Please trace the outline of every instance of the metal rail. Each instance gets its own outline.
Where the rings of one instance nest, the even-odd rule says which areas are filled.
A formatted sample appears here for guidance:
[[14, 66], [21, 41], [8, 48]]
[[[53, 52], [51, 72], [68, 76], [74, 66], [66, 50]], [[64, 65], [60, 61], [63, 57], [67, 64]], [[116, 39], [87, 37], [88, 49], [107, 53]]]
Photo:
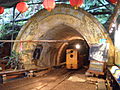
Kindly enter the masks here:
[[32, 76], [29, 77], [35, 76], [34, 75], [34, 73], [41, 72], [41, 71], [50, 70], [48, 69], [55, 67], [53, 68], [58, 67], [66, 64], [65, 63], [64, 61], [63, 63], [62, 63], [58, 65], [50, 66], [52, 67], [39, 68], [27, 70], [24, 69], [12, 71], [4, 71], [0, 72], [0, 84], [3, 84], [4, 80], [5, 82], [4, 78], [10, 75], [10, 76], [12, 75], [15, 76], [13, 75], [18, 75], [22, 73], [27, 73]]

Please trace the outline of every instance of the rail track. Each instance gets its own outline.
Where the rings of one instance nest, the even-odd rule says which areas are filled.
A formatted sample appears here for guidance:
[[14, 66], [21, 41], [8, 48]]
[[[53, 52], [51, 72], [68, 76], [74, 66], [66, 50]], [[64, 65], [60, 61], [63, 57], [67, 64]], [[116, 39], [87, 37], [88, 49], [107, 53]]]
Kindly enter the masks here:
[[0, 88], [1, 88], [0, 90], [88, 90], [88, 89], [92, 90], [96, 90], [96, 86], [95, 83], [88, 83], [84, 73], [85, 73], [85, 69], [79, 70], [68, 70], [63, 67], [61, 68], [53, 69], [46, 71], [42, 73], [41, 72], [36, 74], [38, 76], [34, 77], [31, 77], [23, 78], [7, 82], [7, 83], [2, 84]]

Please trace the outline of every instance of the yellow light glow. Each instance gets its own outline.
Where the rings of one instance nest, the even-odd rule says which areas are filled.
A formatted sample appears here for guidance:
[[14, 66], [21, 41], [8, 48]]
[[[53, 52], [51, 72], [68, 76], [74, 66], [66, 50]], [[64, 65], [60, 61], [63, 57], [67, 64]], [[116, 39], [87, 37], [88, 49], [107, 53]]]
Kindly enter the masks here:
[[76, 49], [80, 49], [81, 48], [80, 44], [77, 44], [75, 45]]

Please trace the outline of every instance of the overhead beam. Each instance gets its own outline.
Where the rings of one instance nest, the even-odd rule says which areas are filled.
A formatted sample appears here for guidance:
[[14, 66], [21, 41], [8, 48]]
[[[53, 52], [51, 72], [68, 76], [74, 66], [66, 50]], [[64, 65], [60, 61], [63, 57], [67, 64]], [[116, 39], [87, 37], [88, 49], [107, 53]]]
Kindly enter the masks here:
[[90, 13], [93, 15], [99, 15], [108, 14], [112, 14], [112, 12], [108, 11], [110, 12], [91, 12], [93, 13], [89, 12]]
[[0, 42], [13, 42], [17, 43], [30, 42], [35, 42], [38, 43], [36, 42], [47, 43], [60, 43], [69, 42], [69, 40], [0, 40]]

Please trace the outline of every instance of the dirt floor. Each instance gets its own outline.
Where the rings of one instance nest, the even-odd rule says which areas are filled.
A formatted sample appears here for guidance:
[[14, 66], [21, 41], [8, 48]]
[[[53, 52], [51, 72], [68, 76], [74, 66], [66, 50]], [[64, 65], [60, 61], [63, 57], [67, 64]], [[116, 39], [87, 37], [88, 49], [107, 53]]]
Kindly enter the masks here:
[[85, 71], [86, 71], [85, 69], [75, 70], [68, 70], [64, 68], [60, 68], [58, 69], [54, 69], [47, 73], [46, 74], [42, 74], [42, 75], [38, 73], [36, 77], [31, 77], [25, 78], [14, 80], [7, 82], [2, 85], [0, 85], [0, 90], [96, 90], [96, 82], [97, 80], [85, 77]]

